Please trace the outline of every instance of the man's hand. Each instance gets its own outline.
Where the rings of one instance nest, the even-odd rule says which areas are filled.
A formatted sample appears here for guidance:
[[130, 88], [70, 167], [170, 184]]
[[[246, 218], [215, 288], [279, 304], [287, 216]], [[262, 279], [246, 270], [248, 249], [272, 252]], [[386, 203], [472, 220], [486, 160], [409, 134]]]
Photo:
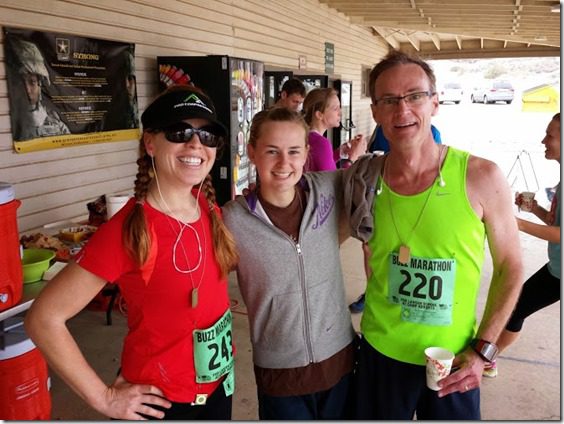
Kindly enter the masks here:
[[243, 189], [242, 192], [243, 196], [246, 196], [252, 192], [254, 192], [256, 189], [256, 183], [250, 183], [248, 187]]
[[453, 363], [453, 369], [459, 368], [447, 377], [439, 381], [438, 384], [441, 389], [438, 393], [439, 398], [455, 392], [459, 392], [463, 393], [476, 388], [480, 386], [485, 363], [481, 357], [469, 346], [467, 349], [455, 357]]

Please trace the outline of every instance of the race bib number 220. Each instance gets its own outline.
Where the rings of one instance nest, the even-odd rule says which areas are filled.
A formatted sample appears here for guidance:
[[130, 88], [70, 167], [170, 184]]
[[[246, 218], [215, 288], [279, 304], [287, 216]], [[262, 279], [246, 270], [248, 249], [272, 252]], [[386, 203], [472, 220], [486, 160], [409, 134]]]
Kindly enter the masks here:
[[400, 263], [397, 253], [392, 253], [390, 257], [389, 270], [389, 293], [388, 298], [389, 302], [401, 305], [401, 316], [402, 320], [411, 322], [437, 326], [445, 326], [452, 324], [452, 317], [456, 263], [455, 259], [437, 259], [423, 258], [412, 256], [407, 264]]

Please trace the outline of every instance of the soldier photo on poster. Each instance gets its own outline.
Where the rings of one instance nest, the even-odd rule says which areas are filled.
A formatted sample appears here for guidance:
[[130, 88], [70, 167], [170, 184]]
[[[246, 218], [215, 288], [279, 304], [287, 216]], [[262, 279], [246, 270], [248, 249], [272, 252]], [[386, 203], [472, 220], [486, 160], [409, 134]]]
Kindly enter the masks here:
[[13, 143], [17, 153], [86, 144], [138, 139], [139, 125], [136, 86], [134, 44], [92, 39], [65, 34], [59, 34], [21, 29], [4, 28], [4, 45]]

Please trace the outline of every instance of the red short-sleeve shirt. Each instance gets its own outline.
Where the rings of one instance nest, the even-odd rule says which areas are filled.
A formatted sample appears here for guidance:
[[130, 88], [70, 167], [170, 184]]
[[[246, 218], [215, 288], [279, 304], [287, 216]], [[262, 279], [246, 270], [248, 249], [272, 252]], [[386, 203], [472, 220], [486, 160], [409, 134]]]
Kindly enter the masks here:
[[[77, 263], [83, 268], [108, 281], [117, 283], [127, 305], [128, 331], [124, 343], [122, 354], [121, 373], [130, 383], [151, 384], [160, 388], [169, 400], [177, 402], [194, 402], [196, 394], [211, 394], [221, 382], [197, 384], [195, 380], [192, 333], [194, 329], [208, 328], [220, 319], [229, 307], [227, 280], [220, 278], [220, 271], [214, 255], [209, 209], [204, 196], [200, 196], [201, 218], [189, 226], [181, 226], [176, 220], [157, 210], [145, 201], [144, 210], [152, 242], [151, 252], [148, 261], [140, 270], [130, 258], [123, 247], [121, 229], [124, 221], [134, 204], [134, 198], [108, 222], [102, 225], [77, 256]], [[173, 247], [182, 229], [182, 234], [175, 251], [177, 267], [182, 270], [193, 268], [200, 261], [199, 267], [191, 273], [182, 273], [176, 270], [173, 261]], [[192, 309], [191, 296], [193, 288], [198, 286], [198, 306]]]

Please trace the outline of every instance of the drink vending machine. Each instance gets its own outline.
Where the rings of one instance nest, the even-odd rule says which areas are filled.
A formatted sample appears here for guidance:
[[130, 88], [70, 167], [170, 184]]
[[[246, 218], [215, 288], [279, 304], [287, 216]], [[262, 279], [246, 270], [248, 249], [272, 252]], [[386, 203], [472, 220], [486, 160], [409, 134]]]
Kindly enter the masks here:
[[227, 143], [221, 155], [216, 160], [212, 173], [218, 204], [222, 205], [232, 199], [251, 183], [256, 182], [256, 170], [247, 157], [246, 145], [248, 141], [251, 122], [254, 115], [263, 108], [264, 85], [264, 66], [262, 62], [223, 55], [212, 55], [208, 56], [157, 56], [159, 84], [161, 91], [173, 84], [193, 84], [203, 90], [213, 100], [219, 120], [227, 127], [229, 133]]
[[280, 97], [281, 90], [284, 83], [293, 77], [293, 72], [289, 71], [264, 71], [264, 104], [265, 110], [275, 105]]
[[352, 139], [352, 130], [355, 126], [352, 120], [352, 82], [339, 79], [332, 81], [332, 86], [337, 92], [341, 106], [341, 123], [339, 127], [333, 128], [332, 133], [333, 148], [336, 148]]

